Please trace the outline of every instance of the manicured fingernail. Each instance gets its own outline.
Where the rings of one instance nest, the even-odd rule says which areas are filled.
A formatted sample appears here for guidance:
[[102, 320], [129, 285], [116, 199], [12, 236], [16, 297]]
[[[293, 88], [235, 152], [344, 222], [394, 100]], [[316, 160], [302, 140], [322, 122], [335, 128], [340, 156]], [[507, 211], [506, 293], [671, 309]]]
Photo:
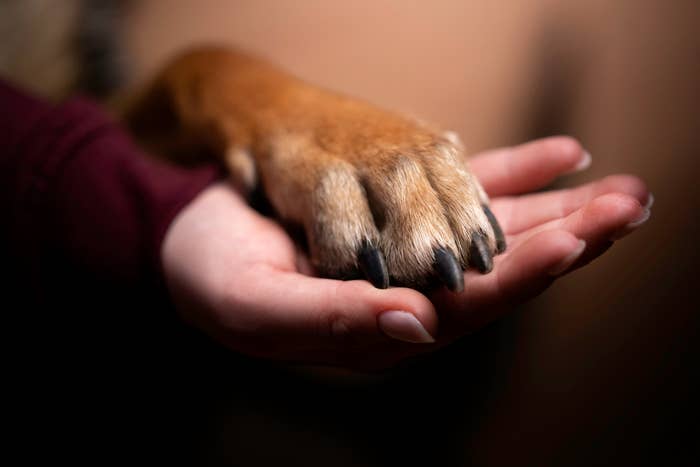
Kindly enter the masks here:
[[644, 206], [644, 208], [648, 210], [653, 206], [655, 199], [653, 193], [649, 193], [649, 195], [646, 203]]
[[412, 343], [431, 343], [435, 342], [434, 338], [430, 335], [415, 316], [408, 312], [396, 310], [389, 310], [381, 313], [378, 317], [378, 325], [382, 332], [391, 338]]
[[584, 151], [582, 157], [575, 167], [572, 169], [570, 173], [574, 173], [579, 172], [585, 170], [591, 166], [592, 160], [592, 156], [588, 151]]
[[583, 240], [579, 240], [577, 247], [562, 260], [553, 268], [548, 272], [553, 276], [557, 276], [563, 273], [569, 269], [573, 264], [581, 255], [584, 251], [587, 243]]
[[635, 230], [649, 219], [650, 215], [650, 208], [644, 208], [641, 215], [636, 219], [626, 225], [618, 231], [611, 236], [611, 240], [615, 241], [621, 239]]

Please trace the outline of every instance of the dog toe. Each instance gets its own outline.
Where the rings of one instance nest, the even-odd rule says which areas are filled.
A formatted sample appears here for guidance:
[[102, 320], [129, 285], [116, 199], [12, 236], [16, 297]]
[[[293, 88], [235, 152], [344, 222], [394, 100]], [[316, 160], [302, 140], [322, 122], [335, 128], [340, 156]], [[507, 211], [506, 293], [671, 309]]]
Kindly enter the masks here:
[[382, 289], [388, 288], [389, 284], [389, 273], [383, 253], [378, 248], [365, 243], [358, 253], [358, 259], [359, 267], [366, 279], [376, 287]]
[[451, 292], [461, 292], [464, 288], [464, 278], [462, 269], [454, 254], [451, 250], [443, 248], [439, 248], [435, 250], [435, 270], [439, 278]]
[[483, 274], [490, 272], [493, 268], [493, 259], [491, 251], [487, 243], [485, 235], [483, 233], [479, 233], [473, 236], [470, 248], [470, 265], [474, 267], [478, 271]]
[[490, 208], [487, 204], [483, 204], [482, 207], [492, 229], [495, 238], [496, 244], [496, 253], [498, 254], [502, 253], [507, 249], [507, 245], [504, 233], [497, 219]]

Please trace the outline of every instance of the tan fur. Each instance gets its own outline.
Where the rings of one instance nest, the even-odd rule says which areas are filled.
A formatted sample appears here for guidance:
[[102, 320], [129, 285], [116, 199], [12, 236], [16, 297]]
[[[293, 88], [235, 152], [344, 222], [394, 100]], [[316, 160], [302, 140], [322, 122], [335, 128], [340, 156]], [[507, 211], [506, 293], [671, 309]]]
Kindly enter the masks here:
[[166, 67], [153, 82], [132, 104], [125, 115], [135, 135], [152, 149], [183, 161], [194, 154], [215, 154], [234, 174], [233, 178], [248, 190], [259, 180], [278, 215], [305, 227], [314, 263], [321, 273], [335, 277], [357, 267], [357, 253], [364, 242], [377, 246], [384, 252], [389, 272], [396, 283], [418, 284], [432, 272], [434, 248], [449, 247], [465, 265], [469, 262], [469, 244], [474, 232], [484, 232], [494, 248], [493, 234], [482, 209], [483, 192], [466, 167], [458, 138], [422, 123], [307, 84], [243, 53], [221, 48], [204, 48], [185, 54]]

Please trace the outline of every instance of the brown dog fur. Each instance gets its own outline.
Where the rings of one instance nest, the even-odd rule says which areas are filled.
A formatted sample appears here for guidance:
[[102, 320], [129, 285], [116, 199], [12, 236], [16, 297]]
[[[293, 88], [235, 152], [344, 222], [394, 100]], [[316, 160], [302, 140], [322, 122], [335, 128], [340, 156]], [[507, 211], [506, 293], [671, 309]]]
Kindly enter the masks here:
[[322, 275], [341, 277], [358, 268], [358, 253], [364, 245], [372, 245], [383, 253], [393, 284], [420, 285], [433, 274], [436, 247], [451, 250], [465, 268], [470, 264], [470, 249], [475, 233], [483, 234], [492, 253], [497, 248], [494, 233], [481, 205], [488, 200], [476, 180], [468, 171], [460, 142], [451, 134], [428, 125], [307, 84], [259, 60], [234, 50], [211, 46], [186, 53], [169, 64], [129, 106], [125, 117], [135, 135], [151, 150], [181, 162], [195, 162], [192, 155], [214, 154], [227, 166], [237, 184], [249, 193], [259, 182], [278, 215], [305, 228], [313, 263]]

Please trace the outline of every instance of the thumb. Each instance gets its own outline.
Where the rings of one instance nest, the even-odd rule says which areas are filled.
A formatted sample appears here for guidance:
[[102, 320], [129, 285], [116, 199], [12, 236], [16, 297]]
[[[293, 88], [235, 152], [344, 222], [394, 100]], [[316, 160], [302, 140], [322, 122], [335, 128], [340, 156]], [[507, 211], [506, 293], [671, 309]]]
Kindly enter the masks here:
[[304, 360], [309, 360], [309, 352], [357, 351], [382, 343], [410, 342], [416, 345], [433, 342], [437, 332], [438, 321], [434, 306], [426, 297], [414, 290], [403, 288], [377, 289], [365, 281], [342, 281], [309, 277], [293, 272], [261, 268], [256, 272], [251, 272], [245, 280], [239, 282], [240, 288], [232, 293], [232, 302], [221, 311], [226, 314], [225, 323], [236, 348], [245, 342], [245, 353], [276, 358], [285, 357], [279, 353], [304, 351]]

